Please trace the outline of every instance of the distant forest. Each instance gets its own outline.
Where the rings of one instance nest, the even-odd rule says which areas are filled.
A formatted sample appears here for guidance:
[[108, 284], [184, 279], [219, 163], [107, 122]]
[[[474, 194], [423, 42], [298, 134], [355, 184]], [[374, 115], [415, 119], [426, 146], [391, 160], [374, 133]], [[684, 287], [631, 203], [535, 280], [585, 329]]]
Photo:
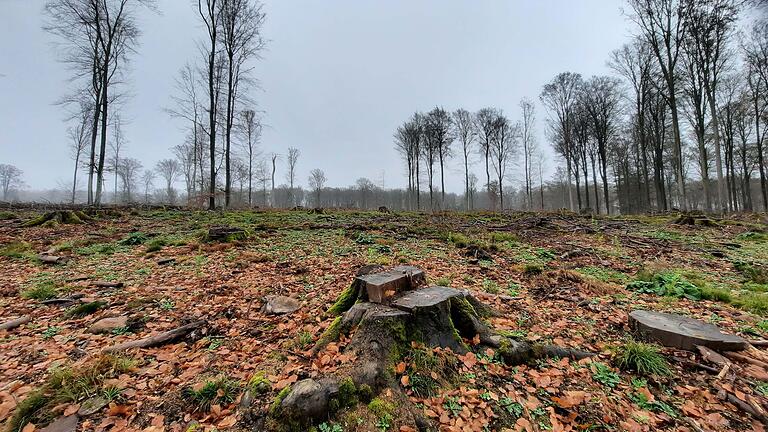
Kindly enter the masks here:
[[[768, 210], [766, 134], [768, 127], [768, 22], [764, 2], [735, 0], [626, 0], [621, 7], [634, 35], [605, 59], [613, 74], [602, 76], [583, 76], [576, 71], [563, 71], [539, 89], [530, 89], [545, 109], [538, 113], [531, 97], [519, 101], [521, 118], [512, 118], [494, 106], [473, 110], [438, 106], [427, 112], [416, 112], [392, 132], [393, 146], [402, 157], [406, 188], [384, 188], [392, 179], [361, 178], [348, 187], [331, 187], [324, 171], [314, 168], [306, 179], [297, 177], [297, 166], [302, 162], [300, 149], [290, 148], [279, 154], [261, 152], [262, 111], [257, 108], [254, 69], [269, 39], [262, 33], [267, 15], [259, 0], [195, 0], [200, 25], [200, 55], [179, 68], [175, 95], [166, 108], [169, 117], [187, 126], [187, 140], [173, 147], [174, 157], [145, 167], [139, 159], [127, 156], [121, 125], [121, 107], [131, 92], [128, 76], [130, 57], [141, 54], [139, 9], [158, 10], [154, 0], [48, 0], [44, 6], [45, 28], [56, 41], [61, 60], [78, 86], [59, 100], [67, 113], [72, 160], [72, 180], [49, 191], [32, 191], [24, 186], [24, 173], [10, 163], [0, 164], [0, 183], [3, 201], [41, 201], [97, 204], [163, 203], [204, 208], [291, 207], [389, 208], [394, 210], [557, 209], [607, 214], [696, 209], [718, 213]], [[445, 179], [461, 165], [462, 193], [446, 192]], [[546, 131], [546, 143], [537, 142], [537, 129]]]

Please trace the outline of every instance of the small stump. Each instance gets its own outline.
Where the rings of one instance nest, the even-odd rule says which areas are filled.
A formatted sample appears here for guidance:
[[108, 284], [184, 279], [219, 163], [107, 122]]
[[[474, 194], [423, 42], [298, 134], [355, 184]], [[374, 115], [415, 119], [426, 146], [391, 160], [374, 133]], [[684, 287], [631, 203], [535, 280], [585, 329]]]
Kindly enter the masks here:
[[655, 341], [665, 346], [693, 351], [697, 345], [704, 346], [717, 351], [733, 351], [742, 350], [747, 347], [747, 342], [738, 336], [722, 333], [718, 327], [705, 322], [680, 315], [652, 311], [638, 310], [629, 314], [629, 326], [637, 333], [646, 339]]
[[24, 223], [23, 226], [28, 227], [40, 226], [49, 227], [56, 226], [60, 224], [82, 224], [92, 220], [92, 218], [81, 211], [60, 210], [58, 211], [49, 212]]
[[221, 242], [230, 242], [244, 240], [248, 237], [248, 233], [244, 229], [236, 227], [210, 227], [206, 238], [208, 241]]

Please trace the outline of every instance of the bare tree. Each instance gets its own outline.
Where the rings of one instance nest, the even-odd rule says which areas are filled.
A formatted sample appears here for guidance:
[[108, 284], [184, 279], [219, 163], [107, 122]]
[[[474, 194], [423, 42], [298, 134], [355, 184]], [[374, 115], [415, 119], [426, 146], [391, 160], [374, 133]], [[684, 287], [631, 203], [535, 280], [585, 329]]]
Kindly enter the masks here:
[[581, 75], [570, 72], [565, 72], [559, 74], [543, 88], [540, 99], [549, 110], [551, 116], [549, 122], [552, 137], [556, 139], [556, 149], [566, 160], [567, 193], [571, 210], [575, 210], [573, 199], [571, 176], [574, 172], [573, 165], [575, 158], [573, 132], [574, 112], [580, 89], [583, 84]]
[[232, 129], [235, 123], [236, 104], [238, 100], [238, 92], [243, 79], [247, 77], [250, 70], [247, 66], [248, 61], [259, 57], [260, 53], [264, 46], [264, 40], [261, 35], [261, 30], [265, 20], [265, 15], [259, 2], [254, 0], [219, 0], [222, 46], [226, 59], [227, 77], [225, 131], [225, 206], [229, 206], [230, 200], [231, 176], [230, 169]]
[[8, 200], [8, 193], [14, 189], [21, 187], [23, 183], [22, 179], [23, 171], [13, 165], [7, 164], [0, 164], [0, 187], [2, 188], [3, 196], [3, 200]]
[[477, 134], [476, 125], [472, 113], [464, 109], [458, 109], [452, 113], [452, 124], [454, 129], [453, 134], [460, 143], [462, 148], [463, 162], [464, 166], [465, 188], [465, 200], [466, 210], [471, 210], [471, 205], [470, 183], [469, 162], [469, 157], [472, 151], [473, 144], [477, 138]]
[[606, 213], [610, 215], [610, 205], [607, 174], [608, 158], [608, 145], [615, 137], [618, 131], [619, 116], [621, 112], [620, 100], [621, 96], [619, 81], [615, 78], [604, 76], [596, 76], [589, 79], [583, 89], [581, 97], [584, 101], [583, 105], [590, 119], [590, 130], [597, 144], [597, 148], [600, 164], [603, 187], [603, 198], [606, 208]]
[[188, 201], [196, 190], [199, 176], [200, 184], [200, 192], [204, 191], [206, 187], [204, 176], [205, 169], [204, 142], [203, 136], [205, 132], [202, 122], [202, 113], [204, 109], [201, 105], [198, 94], [200, 84], [200, 71], [191, 64], [186, 63], [175, 80], [176, 93], [172, 97], [174, 107], [165, 109], [172, 117], [182, 119], [189, 122], [188, 141], [190, 145], [184, 144], [183, 147], [192, 147], [181, 152], [178, 145], [175, 152], [179, 158], [183, 154], [187, 184]]
[[158, 175], [162, 177], [165, 181], [166, 186], [165, 191], [168, 202], [172, 204], [175, 202], [175, 189], [173, 188], [173, 184], [180, 174], [180, 167], [178, 162], [174, 159], [163, 159], [156, 164], [155, 169]]
[[144, 202], [149, 204], [150, 198], [150, 192], [153, 186], [155, 177], [155, 172], [147, 168], [142, 175], [141, 179], [144, 189]]
[[296, 176], [296, 168], [300, 152], [298, 149], [292, 147], [288, 149], [287, 161], [288, 163], [288, 171], [286, 174], [286, 179], [289, 183], [289, 192], [288, 203], [290, 207], [295, 205], [294, 187]]
[[113, 202], [118, 202], [118, 180], [120, 177], [119, 173], [120, 155], [120, 151], [122, 150], [124, 142], [124, 137], [123, 137], [121, 120], [119, 115], [115, 115], [113, 119], [113, 134], [109, 144], [110, 149], [112, 150], [112, 156], [108, 161], [112, 172], [114, 176]]
[[207, 38], [203, 49], [205, 54], [207, 71], [206, 80], [208, 91], [208, 126], [207, 131], [209, 146], [209, 160], [210, 164], [209, 179], [209, 191], [208, 210], [215, 210], [216, 180], [216, 145], [220, 78], [217, 68], [217, 62], [220, 66], [220, 51], [218, 46], [221, 16], [217, 0], [198, 0], [198, 11], [207, 31]]
[[479, 151], [485, 162], [486, 181], [485, 185], [489, 200], [493, 195], [490, 186], [491, 181], [490, 174], [490, 162], [492, 142], [495, 135], [495, 126], [494, 122], [499, 114], [498, 110], [491, 108], [482, 108], [477, 113], [475, 118], [479, 139]]
[[508, 118], [501, 113], [494, 122], [495, 126], [495, 138], [492, 140], [491, 153], [494, 160], [494, 170], [497, 176], [496, 180], [497, 182], [500, 210], [504, 211], [503, 183], [509, 163], [515, 153], [519, 132], [519, 125], [512, 125]]
[[434, 148], [440, 168], [441, 182], [441, 208], [444, 207], [445, 197], [445, 187], [444, 170], [445, 160], [451, 157], [451, 145], [454, 138], [452, 135], [452, 119], [448, 112], [441, 107], [436, 107], [426, 115], [425, 133], [428, 141]]
[[271, 155], [271, 205], [274, 207], [276, 203], [274, 202], [275, 196], [275, 183], [276, 163], [277, 159], [278, 161], [279, 156], [276, 152]]
[[72, 186], [71, 203], [74, 204], [76, 199], [77, 177], [81, 162], [81, 158], [88, 147], [89, 141], [88, 137], [89, 125], [92, 117], [91, 108], [86, 104], [82, 104], [79, 115], [74, 118], [75, 123], [67, 129], [67, 133], [70, 140], [70, 148], [72, 157], [74, 161], [73, 179]]
[[678, 111], [679, 76], [678, 65], [686, 31], [687, 19], [690, 13], [684, 0], [627, 0], [633, 12], [631, 18], [638, 25], [641, 35], [649, 44], [656, 59], [667, 90], [661, 93], [669, 106], [671, 116], [673, 137], [673, 162], [681, 208], [686, 211], [688, 206], [685, 185], [685, 181], [681, 134]]
[[251, 207], [252, 202], [254, 159], [259, 156], [257, 147], [261, 133], [261, 124], [257, 118], [255, 110], [245, 110], [241, 112], [240, 121], [238, 125], [238, 129], [243, 137], [242, 148], [246, 152], [248, 172], [248, 203]]
[[762, 21], [755, 24], [743, 46], [747, 64], [747, 80], [754, 121], [754, 130], [762, 199], [764, 211], [768, 211], [768, 179], [766, 175], [766, 163], [764, 154], [765, 126], [765, 114], [768, 109], [768, 22]]
[[122, 188], [123, 202], [130, 203], [133, 199], [133, 191], [135, 190], [139, 172], [142, 168], [141, 162], [133, 158], [122, 158], [117, 166], [117, 174], [121, 180]]
[[313, 169], [310, 173], [308, 180], [309, 186], [314, 191], [315, 197], [315, 207], [321, 207], [321, 193], [324, 186], [327, 180], [325, 174], [322, 170], [318, 169]]
[[532, 161], [536, 146], [535, 133], [534, 129], [535, 125], [535, 108], [533, 102], [529, 99], [525, 98], [520, 101], [520, 106], [522, 113], [521, 132], [521, 143], [523, 148], [526, 206], [527, 210], [533, 208], [532, 197]]

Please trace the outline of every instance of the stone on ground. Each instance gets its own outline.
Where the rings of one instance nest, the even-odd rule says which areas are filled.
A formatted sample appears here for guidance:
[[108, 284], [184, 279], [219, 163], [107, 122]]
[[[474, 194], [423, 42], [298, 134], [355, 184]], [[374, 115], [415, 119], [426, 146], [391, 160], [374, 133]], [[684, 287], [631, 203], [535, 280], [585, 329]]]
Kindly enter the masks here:
[[747, 347], [747, 342], [738, 336], [722, 333], [719, 328], [711, 324], [684, 316], [675, 314], [641, 310], [631, 312], [629, 318], [630, 327], [645, 338], [659, 343], [665, 346], [691, 351], [695, 350], [697, 345], [703, 346], [718, 351], [731, 351], [742, 350]]
[[60, 417], [52, 422], [51, 424], [40, 430], [40, 432], [74, 432], [77, 430], [79, 419], [77, 415], [66, 416]]
[[334, 393], [338, 392], [338, 388], [335, 383], [327, 382], [322, 383], [310, 378], [299, 381], [291, 387], [291, 392], [281, 401], [281, 408], [292, 414], [296, 418], [302, 419], [311, 418], [319, 418], [328, 413], [329, 407], [329, 400]]
[[357, 279], [365, 289], [370, 302], [380, 303], [400, 292], [413, 289], [424, 284], [426, 280], [424, 272], [419, 268], [411, 266], [398, 266], [388, 271], [358, 276]]
[[120, 328], [124, 328], [128, 326], [128, 316], [118, 316], [120, 317], [104, 318], [98, 321], [89, 327], [88, 332], [96, 334], [105, 333], [110, 333], [114, 330]]
[[293, 298], [284, 296], [274, 295], [265, 296], [265, 303], [262, 308], [263, 313], [276, 315], [293, 313], [301, 307], [301, 305], [299, 301]]
[[88, 416], [97, 412], [98, 412], [109, 404], [109, 400], [103, 397], [99, 396], [96, 396], [89, 398], [82, 402], [77, 414], [81, 416]]

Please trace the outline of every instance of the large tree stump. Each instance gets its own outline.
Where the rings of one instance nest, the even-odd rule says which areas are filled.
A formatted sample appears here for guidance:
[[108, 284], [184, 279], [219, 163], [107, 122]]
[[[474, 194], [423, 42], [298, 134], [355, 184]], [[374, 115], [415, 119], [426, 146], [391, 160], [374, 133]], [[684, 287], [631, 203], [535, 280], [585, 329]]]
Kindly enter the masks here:
[[[357, 394], [373, 395], [388, 387], [394, 389], [400, 388], [393, 374], [394, 366], [412, 351], [412, 344], [429, 348], [447, 348], [456, 353], [467, 353], [470, 349], [465, 340], [480, 341], [478, 349], [495, 348], [508, 364], [517, 364], [544, 357], [565, 357], [580, 359], [593, 354], [580, 351], [513, 340], [494, 333], [481, 319], [492, 311], [468, 291], [438, 286], [412, 289], [422, 284], [425, 279], [423, 271], [412, 267], [403, 266], [387, 271], [358, 276], [352, 286], [341, 295], [335, 306], [340, 314], [322, 335], [313, 350], [316, 355], [329, 343], [338, 339], [343, 335], [350, 335], [350, 340], [343, 352], [355, 360], [328, 376], [304, 380], [282, 394], [274, 403], [272, 415], [293, 424], [303, 424], [319, 420], [356, 399]], [[374, 297], [381, 302], [368, 301], [368, 284], [386, 295]]]
[[738, 336], [722, 333], [718, 327], [705, 322], [680, 315], [659, 312], [640, 310], [636, 310], [629, 314], [629, 326], [642, 337], [659, 343], [665, 346], [692, 351], [696, 350], [696, 346], [704, 346], [717, 351], [731, 351], [742, 350], [747, 347], [747, 342]]
[[248, 238], [248, 233], [244, 229], [236, 227], [220, 226], [218, 227], [210, 227], [206, 239], [207, 241], [218, 242], [230, 242], [244, 240]]

